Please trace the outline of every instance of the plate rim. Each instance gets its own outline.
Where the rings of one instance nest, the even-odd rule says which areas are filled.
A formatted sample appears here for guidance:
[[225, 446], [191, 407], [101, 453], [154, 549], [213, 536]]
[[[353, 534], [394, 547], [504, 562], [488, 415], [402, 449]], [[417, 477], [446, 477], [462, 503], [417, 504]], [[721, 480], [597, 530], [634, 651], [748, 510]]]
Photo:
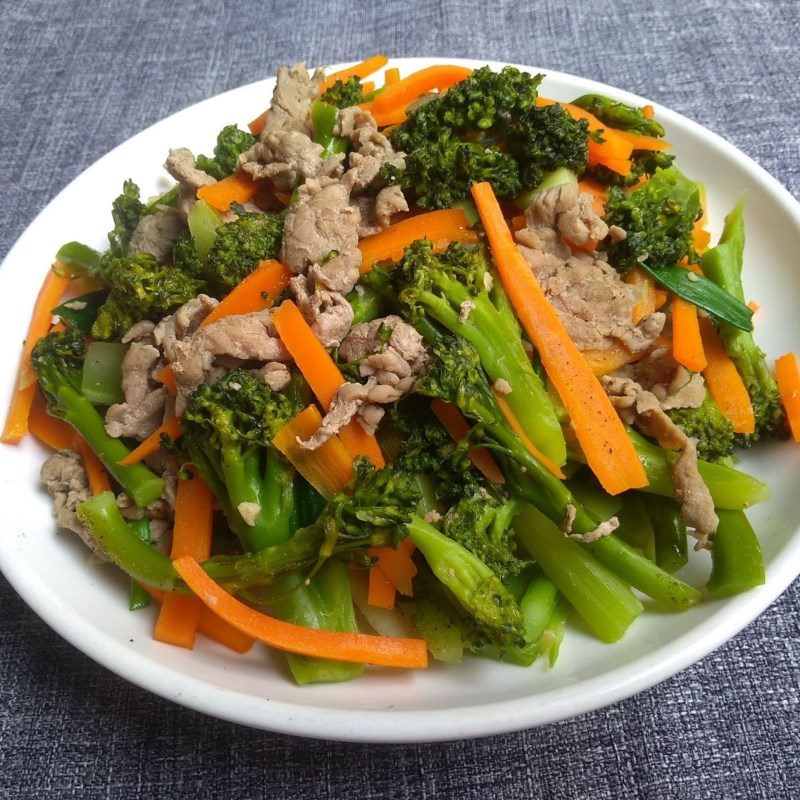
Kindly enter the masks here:
[[[207, 683], [128, 648], [61, 606], [46, 582], [37, 582], [37, 572], [25, 568], [24, 559], [15, 560], [12, 548], [0, 542], [0, 568], [15, 591], [46, 624], [85, 655], [126, 680], [168, 700], [227, 721], [279, 733], [341, 741], [379, 743], [415, 743], [469, 739], [517, 731], [576, 717], [632, 696], [675, 675], [730, 640], [781, 595], [800, 571], [800, 534], [796, 531], [775, 556], [765, 585], [740, 596], [717, 602], [725, 612], [716, 612], [670, 643], [597, 677], [580, 682], [580, 693], [571, 688], [552, 689], [525, 697], [470, 706], [429, 710], [335, 709], [264, 698], [264, 706], [253, 704], [251, 695]], [[734, 160], [757, 181], [763, 185], [800, 228], [800, 204], [782, 184], [755, 161], [718, 134], [683, 115], [664, 106], [608, 84], [559, 71], [495, 60], [419, 56], [389, 59], [391, 64], [405, 70], [422, 66], [434, 60], [472, 67], [487, 64], [495, 69], [509, 65], [551, 77], [589, 91], [603, 92], [629, 103], [654, 105], [660, 117], [684, 124]], [[9, 250], [0, 267], [0, 271], [25, 245], [25, 240], [51, 205], [56, 204], [89, 169], [98, 168], [122, 149], [187, 111], [235, 92], [271, 83], [273, 76], [233, 88], [191, 104], [146, 127], [102, 155], [64, 186], [34, 217]], [[353, 61], [330, 66], [338, 70]], [[629, 675], [631, 663], [636, 665], [635, 675]]]

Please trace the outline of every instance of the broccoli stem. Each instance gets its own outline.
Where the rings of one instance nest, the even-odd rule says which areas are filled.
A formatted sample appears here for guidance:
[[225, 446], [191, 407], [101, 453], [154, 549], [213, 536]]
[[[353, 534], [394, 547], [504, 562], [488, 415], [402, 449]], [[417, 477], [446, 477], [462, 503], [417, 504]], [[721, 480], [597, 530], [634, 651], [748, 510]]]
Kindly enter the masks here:
[[765, 570], [762, 551], [757, 537], [745, 514], [739, 511], [718, 510], [719, 526], [713, 537], [712, 560], [712, 574], [706, 586], [707, 594], [713, 598], [721, 598], [740, 593], [764, 584], [765, 580]]
[[630, 625], [643, 610], [642, 604], [623, 581], [574, 541], [568, 539], [556, 525], [537, 509], [525, 503], [514, 524], [517, 535], [523, 546], [537, 562], [547, 576], [569, 602], [598, 638], [605, 642], [613, 642], [620, 639]]
[[142, 540], [122, 516], [113, 493], [108, 491], [85, 500], [77, 509], [77, 516], [89, 530], [98, 548], [103, 551], [109, 560], [138, 582], [167, 591], [187, 591], [182, 585], [170, 559]]
[[[730, 510], [742, 510], [771, 497], [771, 491], [767, 484], [747, 474], [725, 465], [699, 461], [699, 471], [712, 496], [715, 507]], [[675, 494], [671, 480], [672, 460], [674, 456], [657, 445], [647, 440], [630, 428], [628, 432], [645, 470], [649, 484], [641, 490], [653, 494], [674, 498]]]
[[544, 633], [560, 599], [560, 594], [554, 583], [543, 574], [536, 574], [531, 580], [525, 591], [519, 603], [526, 635], [530, 641], [538, 641]]
[[569, 603], [563, 598], [556, 607], [544, 631], [537, 642], [537, 647], [542, 655], [546, 656], [550, 669], [554, 666], [559, 656], [560, 646], [564, 636], [569, 613]]
[[101, 261], [101, 253], [88, 246], [76, 241], [63, 244], [56, 254], [56, 261], [62, 265], [80, 274], [97, 275]]
[[[620, 525], [614, 534], [631, 547], [642, 553], [651, 562], [656, 562], [656, 546], [654, 529], [642, 497], [636, 494], [624, 494], [622, 498], [622, 507], [618, 515]], [[667, 570], [671, 573], [675, 570]]]
[[[353, 603], [347, 565], [335, 559], [329, 559], [318, 571], [307, 586], [301, 574], [295, 573], [280, 578], [271, 585], [270, 593], [274, 598], [270, 604], [271, 610], [279, 619], [310, 628], [332, 630], [344, 632], [357, 632], [358, 628]], [[328, 682], [340, 682], [355, 679], [364, 673], [363, 665], [287, 654], [288, 665], [298, 685]]]
[[354, 315], [353, 325], [365, 323], [386, 315], [391, 312], [391, 306], [385, 296], [370, 287], [360, 285], [345, 297], [353, 309]]
[[268, 450], [266, 457], [266, 466], [260, 492], [262, 507], [261, 516], [269, 533], [263, 546], [278, 544], [289, 539], [299, 525], [293, 524], [295, 510], [294, 469], [276, 450]]
[[[151, 606], [152, 599], [151, 595], [138, 582], [131, 578], [130, 583], [129, 606], [129, 610], [134, 611]], [[131, 529], [141, 540], [147, 544], [151, 544], [152, 540], [150, 526], [150, 521], [146, 516], [138, 520], [133, 520], [128, 523]]]
[[671, 574], [675, 573], [688, 563], [688, 544], [686, 528], [680, 514], [680, 508], [677, 502], [668, 498], [655, 496], [648, 499], [647, 510], [655, 533], [655, 561], [658, 566]]
[[130, 450], [118, 439], [112, 438], [106, 431], [103, 419], [88, 399], [72, 387], [65, 384], [58, 388], [57, 395], [60, 408], [57, 415], [73, 427], [86, 441], [105, 466], [125, 491], [129, 493], [138, 506], [143, 507], [162, 496], [164, 481], [141, 463], [123, 467], [119, 462], [130, 454]]

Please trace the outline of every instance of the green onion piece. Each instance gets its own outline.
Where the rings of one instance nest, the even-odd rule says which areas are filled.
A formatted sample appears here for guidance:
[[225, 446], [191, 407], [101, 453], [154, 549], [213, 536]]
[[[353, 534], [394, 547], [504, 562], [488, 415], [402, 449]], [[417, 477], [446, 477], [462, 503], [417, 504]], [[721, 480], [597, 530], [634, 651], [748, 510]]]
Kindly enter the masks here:
[[100, 290], [75, 297], [55, 308], [52, 313], [80, 329], [81, 332], [88, 336], [97, 317], [98, 311], [109, 295], [106, 290]]
[[655, 533], [655, 559], [658, 566], [670, 573], [674, 573], [687, 564], [688, 560], [688, 545], [686, 527], [681, 518], [679, 504], [672, 499], [660, 497], [650, 497], [647, 504], [648, 513]]
[[86, 245], [76, 241], [64, 244], [59, 250], [56, 255], [56, 261], [64, 266], [69, 268], [78, 273], [94, 275], [98, 272], [101, 259], [101, 253]]
[[81, 389], [83, 393], [93, 404], [104, 405], [109, 405], [124, 402], [124, 396], [121, 385], [121, 372], [122, 362], [128, 350], [128, 345], [119, 343], [103, 342], [93, 342], [87, 347], [85, 360], [83, 368]]

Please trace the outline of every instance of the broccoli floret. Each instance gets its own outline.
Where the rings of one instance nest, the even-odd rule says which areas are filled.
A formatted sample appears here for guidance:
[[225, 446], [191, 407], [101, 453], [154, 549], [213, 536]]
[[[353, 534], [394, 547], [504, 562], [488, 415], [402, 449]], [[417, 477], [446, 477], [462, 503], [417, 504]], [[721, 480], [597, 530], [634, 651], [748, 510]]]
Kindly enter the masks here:
[[616, 225], [624, 229], [628, 235], [621, 241], [606, 240], [603, 245], [611, 264], [622, 273], [644, 261], [653, 270], [677, 265], [687, 255], [693, 257], [692, 236], [694, 224], [700, 213], [700, 196], [699, 185], [685, 176], [675, 167], [657, 171], [642, 187], [628, 194], [616, 187], [610, 188], [606, 201], [604, 220], [610, 225]]
[[235, 125], [228, 125], [221, 130], [217, 137], [213, 159], [204, 155], [199, 155], [196, 160], [196, 167], [205, 172], [218, 180], [222, 179], [235, 172], [239, 155], [247, 150], [255, 144], [257, 140], [250, 132], [241, 130]]
[[271, 216], [255, 212], [242, 212], [236, 221], [219, 227], [207, 260], [205, 272], [212, 290], [219, 296], [227, 294], [258, 266], [259, 261], [276, 257], [280, 249], [283, 234], [284, 214]]
[[672, 420], [688, 436], [698, 440], [698, 454], [701, 459], [712, 462], [717, 462], [731, 455], [734, 442], [734, 433], [732, 423], [723, 413], [709, 393], [700, 408], [686, 408], [669, 410], [668, 415]]
[[[763, 352], [756, 343], [752, 331], [746, 331], [720, 320], [718, 329], [725, 349], [734, 362], [749, 393], [755, 416], [755, 432], [748, 435], [736, 434], [736, 443], [741, 446], [749, 447], [760, 439], [778, 434], [782, 429], [785, 417], [778, 389]], [[741, 278], [745, 237], [743, 202], [740, 201], [727, 217], [719, 243], [703, 255], [700, 264], [705, 276], [742, 303], [746, 302]]]
[[[559, 464], [563, 464], [566, 456], [565, 442], [551, 399], [540, 378], [536, 375], [524, 350], [516, 323], [512, 326], [493, 301], [485, 287], [487, 264], [481, 249], [452, 244], [444, 253], [435, 254], [431, 242], [419, 239], [406, 249], [403, 259], [389, 272], [402, 314], [413, 323], [426, 316], [469, 341], [478, 353], [481, 365], [492, 382], [505, 381], [512, 390], [504, 398], [528, 436], [547, 457]], [[498, 280], [496, 292], [502, 293]]]
[[109, 340], [120, 336], [136, 322], [146, 319], [157, 321], [174, 311], [181, 305], [194, 297], [206, 287], [204, 281], [197, 276], [172, 266], [160, 264], [151, 253], [141, 252], [133, 256], [103, 258], [99, 276], [110, 290], [109, 297], [100, 309], [92, 330], [93, 337], [100, 340]]
[[321, 96], [321, 101], [342, 109], [363, 103], [365, 99], [361, 82], [357, 76], [352, 76], [346, 81], [338, 80], [326, 91]]
[[130, 239], [141, 218], [146, 213], [146, 206], [141, 202], [139, 186], [131, 180], [126, 180], [123, 185], [123, 192], [112, 202], [112, 215], [114, 227], [108, 234], [111, 254], [116, 257], [125, 256], [128, 252]]
[[634, 151], [631, 157], [632, 165], [630, 172], [625, 175], [621, 175], [603, 165], [596, 165], [587, 167], [585, 176], [607, 186], [615, 186], [621, 188], [629, 188], [638, 184], [643, 176], [651, 176], [659, 169], [666, 169], [672, 166], [675, 159], [674, 155], [661, 151]]
[[173, 268], [187, 274], [202, 276], [203, 267], [202, 262], [197, 252], [195, 243], [190, 231], [188, 229], [182, 232], [173, 248], [172, 259]]
[[72, 326], [61, 332], [48, 334], [37, 342], [31, 354], [31, 364], [37, 375], [40, 386], [48, 402], [48, 412], [70, 424], [90, 446], [108, 470], [139, 506], [144, 506], [158, 498], [163, 490], [164, 482], [141, 463], [126, 467], [118, 463], [131, 453], [120, 440], [110, 437], [106, 432], [103, 418], [81, 391], [82, 370], [85, 357], [85, 347], [83, 334], [78, 327]]
[[574, 120], [558, 105], [539, 107], [535, 104], [541, 75], [533, 76], [509, 66], [497, 74], [484, 66], [437, 98], [411, 111], [407, 120], [391, 132], [392, 145], [407, 154], [405, 171], [387, 166], [383, 171], [384, 178], [414, 192], [419, 205], [429, 208], [444, 208], [464, 199], [473, 183], [489, 180], [498, 196], [513, 196], [540, 183], [544, 172], [563, 165], [579, 172], [586, 166], [588, 131], [587, 122]]
[[504, 582], [521, 572], [530, 563], [517, 555], [517, 544], [511, 524], [518, 511], [518, 503], [513, 500], [502, 500], [480, 492], [457, 502], [445, 515], [442, 524], [443, 533], [460, 544], [480, 559]]
[[[302, 404], [289, 394], [274, 392], [247, 370], [237, 369], [212, 386], [203, 385], [192, 394], [182, 420], [182, 446], [219, 501], [231, 527], [240, 537], [246, 549], [254, 551], [283, 541], [291, 535], [291, 515], [293, 508], [293, 469], [270, 443], [281, 426], [302, 409]], [[255, 520], [247, 512], [255, 510]]]
[[610, 127], [655, 137], [663, 137], [665, 133], [663, 126], [654, 119], [645, 116], [642, 109], [630, 106], [598, 94], [586, 94], [572, 101], [572, 104], [588, 111], [602, 122]]

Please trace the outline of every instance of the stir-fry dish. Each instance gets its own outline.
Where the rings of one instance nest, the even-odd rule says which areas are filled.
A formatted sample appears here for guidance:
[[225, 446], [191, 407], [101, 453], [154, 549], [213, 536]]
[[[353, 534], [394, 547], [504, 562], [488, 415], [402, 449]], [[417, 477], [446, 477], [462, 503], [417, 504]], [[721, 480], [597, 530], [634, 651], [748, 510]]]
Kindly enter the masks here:
[[[800, 438], [800, 372], [791, 352], [771, 366], [753, 338], [754, 303], [743, 292], [744, 208], [734, 197], [719, 240], [711, 246], [704, 187], [681, 171], [652, 106], [632, 107], [594, 93], [559, 103], [538, 93], [542, 77], [514, 69], [432, 66], [404, 77], [380, 55], [333, 75], [298, 64], [280, 69], [270, 106], [245, 128], [223, 126], [210, 156], [171, 148], [164, 165], [175, 184], [150, 200], [128, 179], [111, 207], [113, 226], [103, 253], [75, 241], [61, 247], [36, 302], [3, 439], [14, 445], [29, 432], [54, 451], [40, 470], [59, 526], [78, 534], [95, 556], [131, 576], [130, 609], [153, 608], [157, 641], [192, 649], [198, 632], [242, 654], [259, 641], [284, 652], [298, 684], [354, 679], [369, 665], [424, 669], [431, 658], [456, 664], [467, 654], [527, 667], [542, 657], [554, 665], [570, 617], [602, 642], [617, 642], [647, 608], [681, 612], [701, 601], [746, 591], [765, 582], [761, 548], [744, 510], [770, 497], [766, 484], [736, 468], [739, 451], [774, 438]], [[691, 586], [676, 575], [691, 557], [689, 543], [710, 551], [712, 566], [706, 586]]]

